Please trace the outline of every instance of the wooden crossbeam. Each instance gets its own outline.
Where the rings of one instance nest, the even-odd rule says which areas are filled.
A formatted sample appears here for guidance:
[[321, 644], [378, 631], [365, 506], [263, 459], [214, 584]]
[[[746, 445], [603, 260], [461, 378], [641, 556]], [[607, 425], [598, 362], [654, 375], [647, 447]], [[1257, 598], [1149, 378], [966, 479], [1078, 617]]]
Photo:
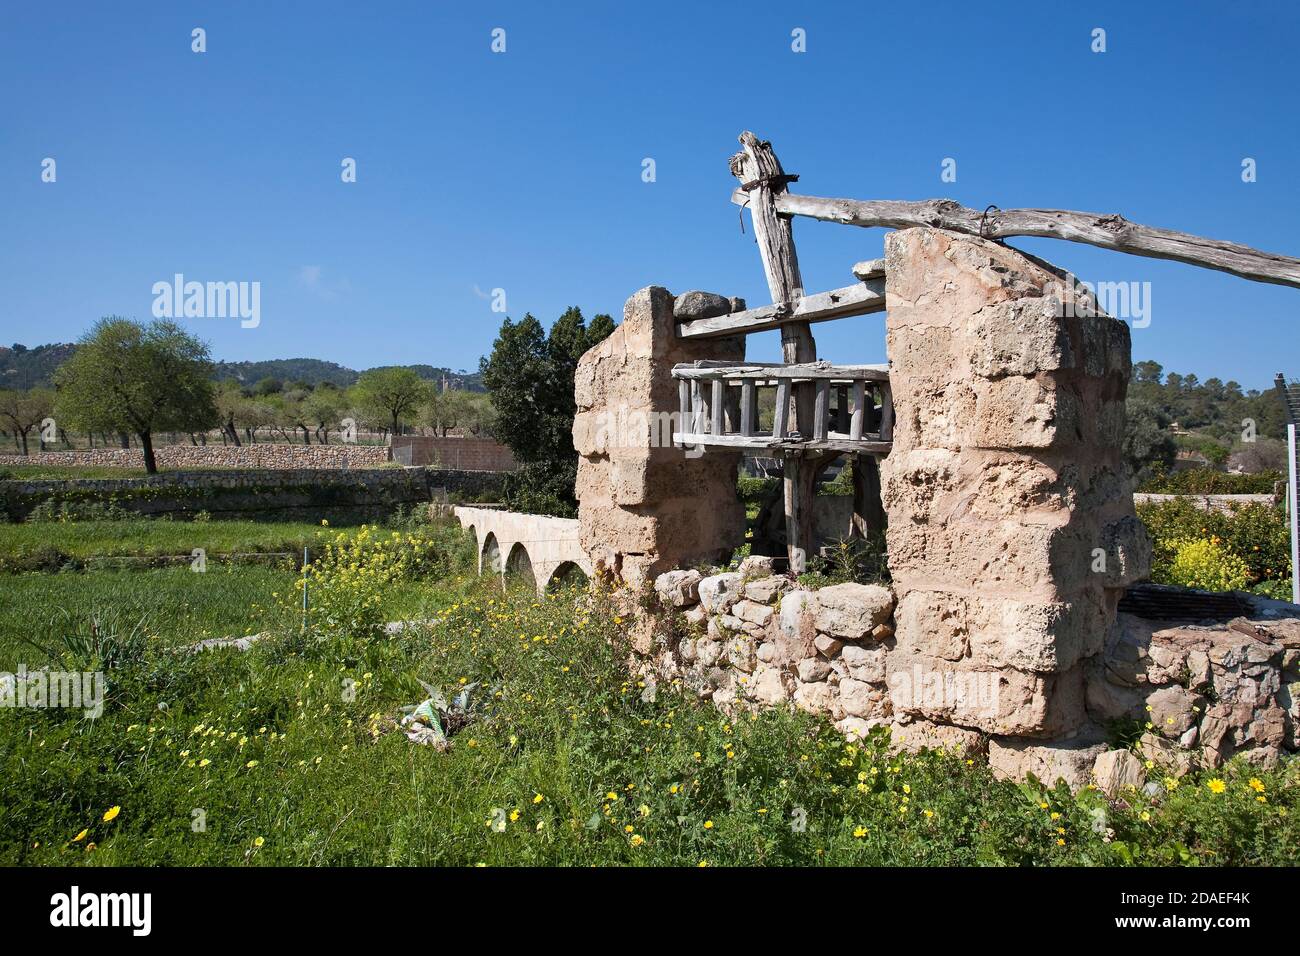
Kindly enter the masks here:
[[673, 436], [674, 443], [690, 447], [713, 447], [751, 452], [826, 452], [886, 456], [892, 447], [892, 442], [876, 440], [850, 440], [846, 438], [832, 436], [825, 439], [798, 440], [765, 436], [719, 435], [704, 433], [689, 433], [675, 432]]
[[675, 365], [672, 370], [672, 377], [687, 381], [740, 380], [797, 380], [806, 381], [827, 380], [889, 382], [888, 364], [836, 365], [823, 361], [801, 364], [750, 362], [740, 364], [717, 361], [703, 360], [697, 362]]
[[[1120, 215], [1037, 208], [979, 211], [945, 198], [915, 202], [883, 200], [870, 201], [806, 196], [784, 192], [772, 196], [772, 208], [782, 216], [800, 216], [864, 227], [904, 228], [926, 226], [992, 239], [1020, 236], [1064, 239], [1140, 256], [1172, 260], [1225, 272], [1251, 280], [1300, 288], [1300, 258], [1265, 252], [1245, 245], [1132, 223]], [[731, 201], [746, 206], [747, 193], [736, 189]]]
[[801, 297], [794, 302], [767, 305], [723, 316], [685, 321], [678, 324], [678, 333], [680, 337], [704, 339], [727, 337], [776, 329], [791, 323], [813, 323], [885, 311], [885, 284], [883, 276], [877, 276], [851, 286]]

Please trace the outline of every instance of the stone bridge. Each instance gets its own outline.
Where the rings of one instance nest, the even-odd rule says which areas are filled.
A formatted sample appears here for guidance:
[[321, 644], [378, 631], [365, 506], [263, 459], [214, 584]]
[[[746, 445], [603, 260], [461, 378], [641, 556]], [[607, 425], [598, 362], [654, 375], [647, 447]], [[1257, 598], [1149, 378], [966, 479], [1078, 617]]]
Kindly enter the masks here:
[[453, 513], [463, 528], [474, 532], [477, 544], [479, 574], [490, 572], [505, 575], [517, 575], [530, 579], [540, 594], [553, 586], [575, 580], [582, 581], [593, 575], [592, 563], [579, 545], [579, 520], [510, 512], [498, 509], [455, 506]]

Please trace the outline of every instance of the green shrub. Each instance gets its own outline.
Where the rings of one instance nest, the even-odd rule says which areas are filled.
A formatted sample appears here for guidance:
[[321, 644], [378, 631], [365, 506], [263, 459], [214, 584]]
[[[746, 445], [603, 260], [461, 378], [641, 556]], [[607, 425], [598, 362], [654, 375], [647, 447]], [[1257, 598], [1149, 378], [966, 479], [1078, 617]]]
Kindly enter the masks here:
[[1289, 581], [1291, 569], [1289, 532], [1284, 513], [1281, 508], [1259, 504], [1240, 505], [1227, 512], [1201, 510], [1188, 500], [1173, 500], [1166, 502], [1138, 505], [1137, 512], [1150, 534], [1154, 545], [1152, 580], [1170, 583], [1177, 543], [1189, 539], [1217, 539], [1221, 548], [1244, 562], [1248, 572], [1246, 587], [1269, 581]]
[[1160, 577], [1152, 576], [1156, 582], [1213, 591], [1226, 591], [1242, 589], [1249, 583], [1250, 573], [1245, 562], [1222, 544], [1218, 537], [1177, 539], [1169, 543], [1174, 555], [1168, 566], [1161, 569]]
[[1158, 471], [1140, 486], [1139, 492], [1158, 494], [1271, 494], [1276, 483], [1284, 477], [1279, 471], [1267, 471], [1249, 474], [1233, 474], [1209, 468], [1193, 468], [1169, 473]]

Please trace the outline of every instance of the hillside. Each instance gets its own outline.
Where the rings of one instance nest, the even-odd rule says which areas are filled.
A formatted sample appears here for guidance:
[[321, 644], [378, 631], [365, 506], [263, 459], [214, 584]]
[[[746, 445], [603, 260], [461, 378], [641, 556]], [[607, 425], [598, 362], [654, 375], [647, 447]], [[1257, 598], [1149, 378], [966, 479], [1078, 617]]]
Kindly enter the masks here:
[[[313, 386], [325, 380], [343, 388], [356, 382], [360, 372], [334, 362], [310, 358], [291, 358], [259, 361], [215, 362], [214, 378], [218, 380], [234, 379], [242, 384], [251, 385], [266, 378], [273, 378], [285, 382], [303, 381]], [[16, 343], [11, 347], [0, 347], [0, 387], [20, 389], [51, 385], [54, 370], [70, 357], [77, 347], [71, 343], [58, 343], [29, 347]], [[445, 375], [451, 387], [473, 391], [483, 391], [479, 374], [422, 364], [407, 365], [423, 378], [440, 382]]]
[[60, 343], [41, 345], [32, 348], [16, 343], [11, 347], [0, 346], [0, 387], [20, 389], [51, 385], [54, 370], [71, 356], [77, 346], [71, 343]]

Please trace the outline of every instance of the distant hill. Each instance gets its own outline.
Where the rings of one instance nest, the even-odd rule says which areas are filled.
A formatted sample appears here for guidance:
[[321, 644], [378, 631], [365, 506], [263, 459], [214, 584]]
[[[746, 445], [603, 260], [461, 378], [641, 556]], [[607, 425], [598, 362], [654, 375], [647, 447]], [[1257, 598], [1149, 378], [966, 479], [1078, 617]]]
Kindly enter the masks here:
[[42, 345], [31, 348], [16, 343], [11, 347], [0, 346], [0, 387], [20, 389], [51, 385], [54, 370], [72, 355], [76, 347], [73, 343], [61, 343]]
[[315, 385], [322, 381], [328, 381], [341, 387], [349, 386], [355, 382], [360, 373], [333, 362], [308, 358], [294, 358], [259, 361], [216, 362], [214, 377], [218, 380], [234, 379], [244, 385], [252, 385], [265, 378], [275, 378], [283, 382], [300, 381]]
[[[360, 372], [333, 362], [309, 358], [293, 358], [259, 361], [216, 362], [214, 376], [218, 380], [234, 379], [244, 385], [251, 385], [265, 378], [274, 378], [284, 382], [303, 381], [313, 386], [325, 380], [344, 388], [356, 382]], [[52, 385], [53, 371], [75, 352], [76, 346], [70, 342], [29, 347], [18, 344], [0, 348], [0, 386], [20, 389]], [[450, 387], [472, 391], [484, 391], [478, 372], [455, 371], [425, 364], [407, 365], [423, 378], [438, 382], [446, 378]]]

